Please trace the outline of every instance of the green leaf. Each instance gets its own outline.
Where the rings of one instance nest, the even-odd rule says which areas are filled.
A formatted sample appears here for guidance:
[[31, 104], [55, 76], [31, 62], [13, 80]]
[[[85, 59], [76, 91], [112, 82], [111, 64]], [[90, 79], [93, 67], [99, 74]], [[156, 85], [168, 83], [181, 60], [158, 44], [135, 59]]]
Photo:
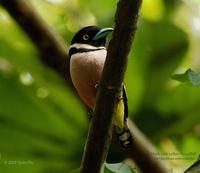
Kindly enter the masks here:
[[179, 67], [185, 56], [189, 46], [188, 37], [186, 33], [176, 25], [169, 21], [152, 22], [144, 20], [140, 20], [139, 25], [135, 39], [132, 54], [130, 54], [130, 59], [125, 80], [129, 101], [129, 109], [132, 113], [130, 116], [132, 115], [140, 128], [147, 135], [155, 138], [158, 134], [162, 133], [156, 129], [166, 129], [165, 125], [167, 125], [174, 122], [175, 116], [167, 117], [166, 114], [161, 114], [158, 109], [157, 104], [159, 104], [161, 96], [165, 96], [168, 89], [169, 84], [169, 80], [173, 72]]
[[[153, 107], [157, 100], [165, 91], [165, 86], [168, 82], [171, 75], [175, 69], [179, 66], [182, 61], [187, 50], [189, 44], [187, 36], [185, 32], [172, 23], [167, 21], [152, 22], [142, 19], [140, 19], [139, 25], [134, 42], [133, 49], [129, 56], [130, 57], [125, 82], [127, 87], [127, 91], [129, 96], [129, 104], [132, 106], [129, 106], [130, 112], [138, 111], [143, 111], [145, 107]], [[148, 113], [141, 117], [140, 115], [144, 113], [137, 113], [135, 112], [134, 115], [137, 116], [137, 114], [142, 118], [147, 115], [150, 117]], [[143, 125], [144, 121], [142, 119], [142, 127], [147, 127], [150, 125]], [[154, 132], [150, 132], [150, 134], [154, 134]], [[152, 98], [155, 100], [152, 103]], [[149, 132], [149, 128], [147, 131]]]
[[196, 162], [187, 169], [184, 173], [199, 173], [200, 167], [200, 157]]
[[176, 74], [172, 76], [172, 79], [174, 79], [181, 82], [186, 82], [190, 83], [194, 86], [196, 86], [200, 87], [200, 72], [196, 72], [190, 69], [189, 69], [183, 74]]
[[106, 163], [104, 165], [104, 173], [136, 173], [134, 169], [134, 168], [131, 167], [131, 166], [124, 163], [116, 163], [112, 164]]

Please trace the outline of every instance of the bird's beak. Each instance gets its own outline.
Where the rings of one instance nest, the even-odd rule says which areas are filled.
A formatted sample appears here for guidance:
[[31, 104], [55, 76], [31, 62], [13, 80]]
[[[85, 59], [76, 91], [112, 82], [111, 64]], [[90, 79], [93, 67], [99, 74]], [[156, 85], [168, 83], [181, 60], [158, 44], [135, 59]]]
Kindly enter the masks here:
[[111, 33], [113, 30], [113, 28], [104, 28], [102, 29], [94, 36], [92, 40], [95, 41], [99, 40], [99, 39], [107, 37], [109, 33]]

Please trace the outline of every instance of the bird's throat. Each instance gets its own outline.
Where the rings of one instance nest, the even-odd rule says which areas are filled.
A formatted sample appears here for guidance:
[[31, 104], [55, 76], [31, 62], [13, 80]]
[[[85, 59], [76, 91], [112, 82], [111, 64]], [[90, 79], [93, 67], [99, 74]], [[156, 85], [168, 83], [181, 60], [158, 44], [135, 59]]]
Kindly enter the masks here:
[[69, 54], [69, 57], [70, 59], [72, 55], [78, 53], [83, 53], [95, 51], [107, 49], [105, 47], [101, 46], [102, 47], [97, 47], [87, 44], [76, 44], [78, 43], [71, 45], [69, 51], [68, 56]]

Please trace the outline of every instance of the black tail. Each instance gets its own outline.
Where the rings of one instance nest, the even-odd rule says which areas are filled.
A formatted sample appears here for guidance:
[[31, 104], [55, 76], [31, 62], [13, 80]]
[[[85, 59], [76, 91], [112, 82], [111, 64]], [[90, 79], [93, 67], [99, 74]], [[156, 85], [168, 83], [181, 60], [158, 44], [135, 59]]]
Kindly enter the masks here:
[[127, 125], [126, 121], [125, 120], [125, 124], [124, 128], [120, 128], [116, 126], [115, 127], [116, 133], [120, 143], [124, 148], [130, 148], [130, 147], [132, 144], [132, 137]]

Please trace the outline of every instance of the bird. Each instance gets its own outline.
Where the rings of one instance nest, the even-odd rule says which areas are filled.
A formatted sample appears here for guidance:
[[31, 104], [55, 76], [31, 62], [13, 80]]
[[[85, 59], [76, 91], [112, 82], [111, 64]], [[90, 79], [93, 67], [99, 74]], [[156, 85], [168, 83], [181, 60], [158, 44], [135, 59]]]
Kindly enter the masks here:
[[[70, 74], [72, 82], [75, 88], [83, 102], [92, 110], [94, 110], [96, 100], [96, 96], [104, 65], [107, 53], [106, 45], [107, 37], [114, 30], [111, 28], [101, 28], [97, 26], [86, 26], [77, 32], [72, 39], [69, 49], [68, 53], [70, 68]], [[128, 108], [127, 97], [125, 87], [123, 83], [121, 89], [121, 90], [117, 100], [117, 104], [114, 117], [114, 125], [117, 136], [122, 147], [129, 148], [132, 144], [132, 138], [127, 124], [128, 112]]]

